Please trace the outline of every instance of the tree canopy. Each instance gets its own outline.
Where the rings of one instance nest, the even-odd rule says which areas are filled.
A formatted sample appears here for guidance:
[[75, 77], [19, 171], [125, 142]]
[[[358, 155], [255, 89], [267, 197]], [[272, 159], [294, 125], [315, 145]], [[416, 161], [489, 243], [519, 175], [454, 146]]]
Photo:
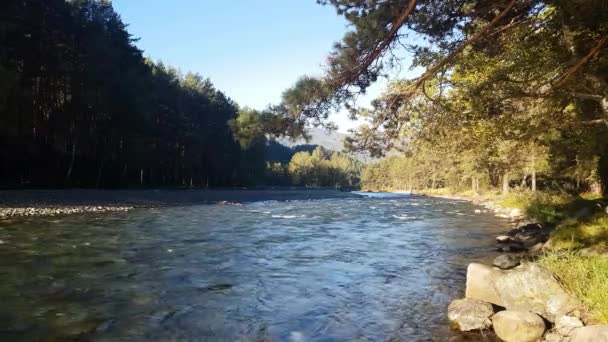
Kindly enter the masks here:
[[[367, 124], [354, 132], [347, 145], [354, 151], [367, 150], [377, 157], [395, 149], [417, 154], [425, 145], [451, 157], [455, 154], [470, 161], [464, 172], [470, 176], [482, 169], [494, 180], [499, 175], [507, 185], [514, 173], [537, 168], [584, 180], [590, 185], [600, 180], [606, 193], [608, 182], [608, 129], [608, 2], [593, 0], [553, 1], [531, 0], [449, 0], [445, 1], [423, 0], [375, 1], [326, 0], [319, 3], [333, 7], [349, 22], [351, 29], [330, 53], [324, 75], [307, 83], [316, 82], [321, 90], [310, 91], [299, 82], [287, 92], [300, 94], [298, 106], [291, 106], [289, 101], [283, 101], [298, 120], [321, 121], [338, 106], [345, 105], [356, 116], [364, 116]], [[372, 108], [362, 109], [353, 106], [354, 100], [373, 83], [396, 67], [408, 62], [411, 56], [410, 67], [420, 67], [425, 71], [414, 79], [394, 80], [382, 96], [374, 101]]]

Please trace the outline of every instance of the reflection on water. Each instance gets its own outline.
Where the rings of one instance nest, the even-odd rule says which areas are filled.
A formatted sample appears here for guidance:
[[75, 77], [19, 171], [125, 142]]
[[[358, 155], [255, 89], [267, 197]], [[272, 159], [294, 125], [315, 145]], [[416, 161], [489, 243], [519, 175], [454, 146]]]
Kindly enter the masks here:
[[0, 299], [0, 340], [68, 339], [77, 337], [101, 341], [121, 339], [126, 341], [155, 340], [264, 341], [443, 340], [450, 338], [446, 320], [446, 307], [450, 300], [462, 294], [467, 263], [492, 256], [492, 238], [506, 223], [488, 215], [474, 215], [474, 207], [466, 203], [431, 198], [402, 196], [398, 198], [373, 198], [254, 203], [241, 206], [196, 206], [141, 210], [115, 216], [90, 216], [0, 224]]

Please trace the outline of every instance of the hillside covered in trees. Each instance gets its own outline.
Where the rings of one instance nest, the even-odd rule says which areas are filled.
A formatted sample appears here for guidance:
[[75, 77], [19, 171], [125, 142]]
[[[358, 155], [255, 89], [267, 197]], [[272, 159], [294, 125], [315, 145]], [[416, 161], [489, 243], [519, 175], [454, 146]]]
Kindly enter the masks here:
[[240, 149], [226, 123], [237, 116], [238, 106], [207, 79], [192, 73], [182, 74], [176, 69], [144, 58], [109, 1], [78, 0], [74, 1], [50, 0], [46, 1], [3, 1], [0, 7], [0, 38], [2, 43], [0, 59], [0, 150], [0, 184], [4, 186], [76, 186], [183, 185], [214, 186], [239, 184], [247, 179], [256, 167], [249, 152]]

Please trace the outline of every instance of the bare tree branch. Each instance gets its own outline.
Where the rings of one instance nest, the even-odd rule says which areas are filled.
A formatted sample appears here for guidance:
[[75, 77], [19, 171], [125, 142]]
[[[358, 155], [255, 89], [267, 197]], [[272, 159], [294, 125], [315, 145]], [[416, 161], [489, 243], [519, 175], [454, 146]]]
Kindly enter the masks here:
[[392, 25], [388, 33], [382, 41], [364, 58], [362, 62], [357, 65], [355, 69], [347, 74], [345, 79], [339, 80], [337, 86], [339, 87], [354, 82], [356, 78], [366, 70], [373, 62], [377, 60], [380, 56], [391, 43], [400, 29], [414, 9], [416, 4], [416, 0], [410, 0], [400, 15]]
[[608, 35], [604, 35], [598, 42], [595, 47], [590, 50], [589, 53], [582, 58], [574, 65], [557, 79], [555, 83], [553, 83], [553, 88], [557, 88], [564, 84], [574, 73], [584, 65], [601, 50], [608, 40]]

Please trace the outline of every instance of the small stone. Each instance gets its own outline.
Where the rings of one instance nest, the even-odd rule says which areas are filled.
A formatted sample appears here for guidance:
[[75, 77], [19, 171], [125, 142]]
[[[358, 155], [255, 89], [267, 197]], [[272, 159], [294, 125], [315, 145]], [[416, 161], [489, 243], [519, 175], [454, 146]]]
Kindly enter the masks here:
[[481, 300], [475, 299], [468, 298], [455, 300], [448, 306], [448, 318], [452, 327], [461, 331], [466, 331], [481, 330], [489, 328], [492, 324], [490, 318], [494, 313], [492, 305]]
[[509, 215], [511, 218], [516, 218], [522, 216], [522, 212], [521, 209], [516, 208], [510, 211]]
[[520, 258], [514, 257], [510, 255], [504, 254], [495, 258], [493, 262], [493, 265], [501, 269], [506, 270], [511, 269], [519, 265], [520, 263]]
[[505, 235], [500, 235], [496, 237], [496, 241], [500, 243], [504, 243], [509, 242], [513, 240], [511, 236]]
[[506, 310], [495, 314], [492, 318], [493, 327], [495, 332], [500, 339], [506, 342], [532, 342], [539, 341], [542, 337], [545, 331], [545, 324], [543, 320], [539, 315], [525, 311], [516, 311]]

